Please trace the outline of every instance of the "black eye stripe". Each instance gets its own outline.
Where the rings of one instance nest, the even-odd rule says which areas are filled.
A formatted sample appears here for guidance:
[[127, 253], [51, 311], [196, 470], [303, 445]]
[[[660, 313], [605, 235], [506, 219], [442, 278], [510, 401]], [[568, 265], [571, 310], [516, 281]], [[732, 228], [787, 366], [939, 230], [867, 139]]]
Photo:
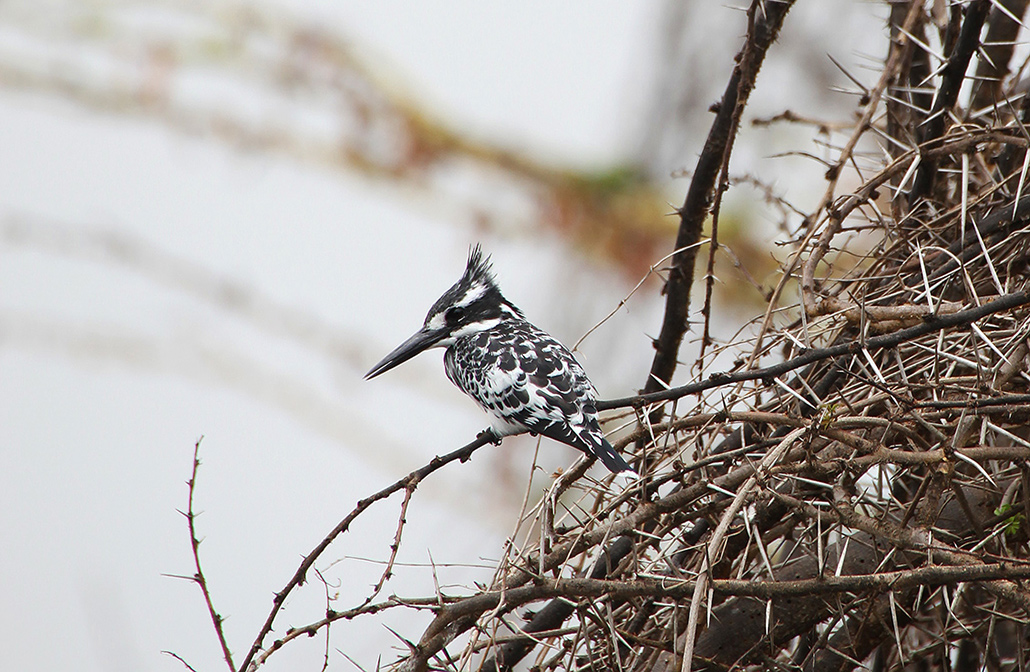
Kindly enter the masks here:
[[465, 309], [459, 306], [455, 306], [448, 309], [445, 313], [445, 320], [449, 323], [454, 323], [461, 320], [465, 314]]

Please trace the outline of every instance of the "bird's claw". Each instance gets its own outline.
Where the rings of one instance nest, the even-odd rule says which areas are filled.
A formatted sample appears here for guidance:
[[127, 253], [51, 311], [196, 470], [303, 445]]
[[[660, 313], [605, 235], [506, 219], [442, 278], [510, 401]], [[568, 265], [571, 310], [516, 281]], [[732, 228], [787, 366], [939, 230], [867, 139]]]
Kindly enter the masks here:
[[488, 428], [480, 432], [477, 436], [478, 439], [486, 439], [491, 443], [495, 445], [500, 445], [502, 441], [501, 437], [497, 436], [492, 429]]

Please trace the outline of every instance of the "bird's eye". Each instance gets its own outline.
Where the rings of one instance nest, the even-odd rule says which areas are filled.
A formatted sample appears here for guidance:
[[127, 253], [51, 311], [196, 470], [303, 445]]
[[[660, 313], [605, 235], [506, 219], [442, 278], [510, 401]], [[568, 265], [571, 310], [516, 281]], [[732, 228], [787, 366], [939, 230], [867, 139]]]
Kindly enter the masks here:
[[465, 312], [464, 308], [455, 306], [448, 309], [445, 313], [445, 319], [448, 324], [454, 324], [460, 321], [465, 316]]

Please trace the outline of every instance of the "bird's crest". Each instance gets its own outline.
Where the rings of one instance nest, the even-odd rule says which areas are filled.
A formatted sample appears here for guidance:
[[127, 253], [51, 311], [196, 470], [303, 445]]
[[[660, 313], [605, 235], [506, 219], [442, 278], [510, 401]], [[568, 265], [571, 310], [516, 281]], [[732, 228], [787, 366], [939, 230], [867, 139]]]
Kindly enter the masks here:
[[476, 244], [470, 250], [468, 259], [462, 282], [474, 285], [480, 283], [496, 287], [496, 282], [493, 273], [491, 261], [489, 255], [484, 256], [480, 245]]
[[523, 312], [505, 299], [495, 279], [490, 256], [483, 253], [480, 244], [470, 247], [469, 255], [463, 276], [438, 302], [437, 307], [449, 304], [466, 308], [475, 303], [479, 303], [487, 310], [483, 315], [493, 316], [493, 309], [499, 310], [508, 317], [523, 319]]

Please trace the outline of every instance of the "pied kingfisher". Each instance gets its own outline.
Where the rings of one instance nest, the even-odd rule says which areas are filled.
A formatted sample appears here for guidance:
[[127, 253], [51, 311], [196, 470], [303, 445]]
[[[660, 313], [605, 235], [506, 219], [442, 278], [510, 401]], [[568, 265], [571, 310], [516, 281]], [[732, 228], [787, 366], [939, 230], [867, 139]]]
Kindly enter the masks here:
[[493, 275], [489, 257], [484, 258], [479, 245], [471, 249], [463, 277], [437, 300], [428, 313], [422, 328], [373, 367], [364, 378], [371, 379], [433, 347], [445, 347], [444, 363], [447, 377], [492, 416], [491, 438], [499, 444], [501, 437], [526, 431], [551, 438], [598, 458], [613, 473], [634, 471], [602, 435], [596, 412], [596, 392], [583, 369], [568, 349], [555, 339], [527, 321], [522, 311], [503, 297]]

